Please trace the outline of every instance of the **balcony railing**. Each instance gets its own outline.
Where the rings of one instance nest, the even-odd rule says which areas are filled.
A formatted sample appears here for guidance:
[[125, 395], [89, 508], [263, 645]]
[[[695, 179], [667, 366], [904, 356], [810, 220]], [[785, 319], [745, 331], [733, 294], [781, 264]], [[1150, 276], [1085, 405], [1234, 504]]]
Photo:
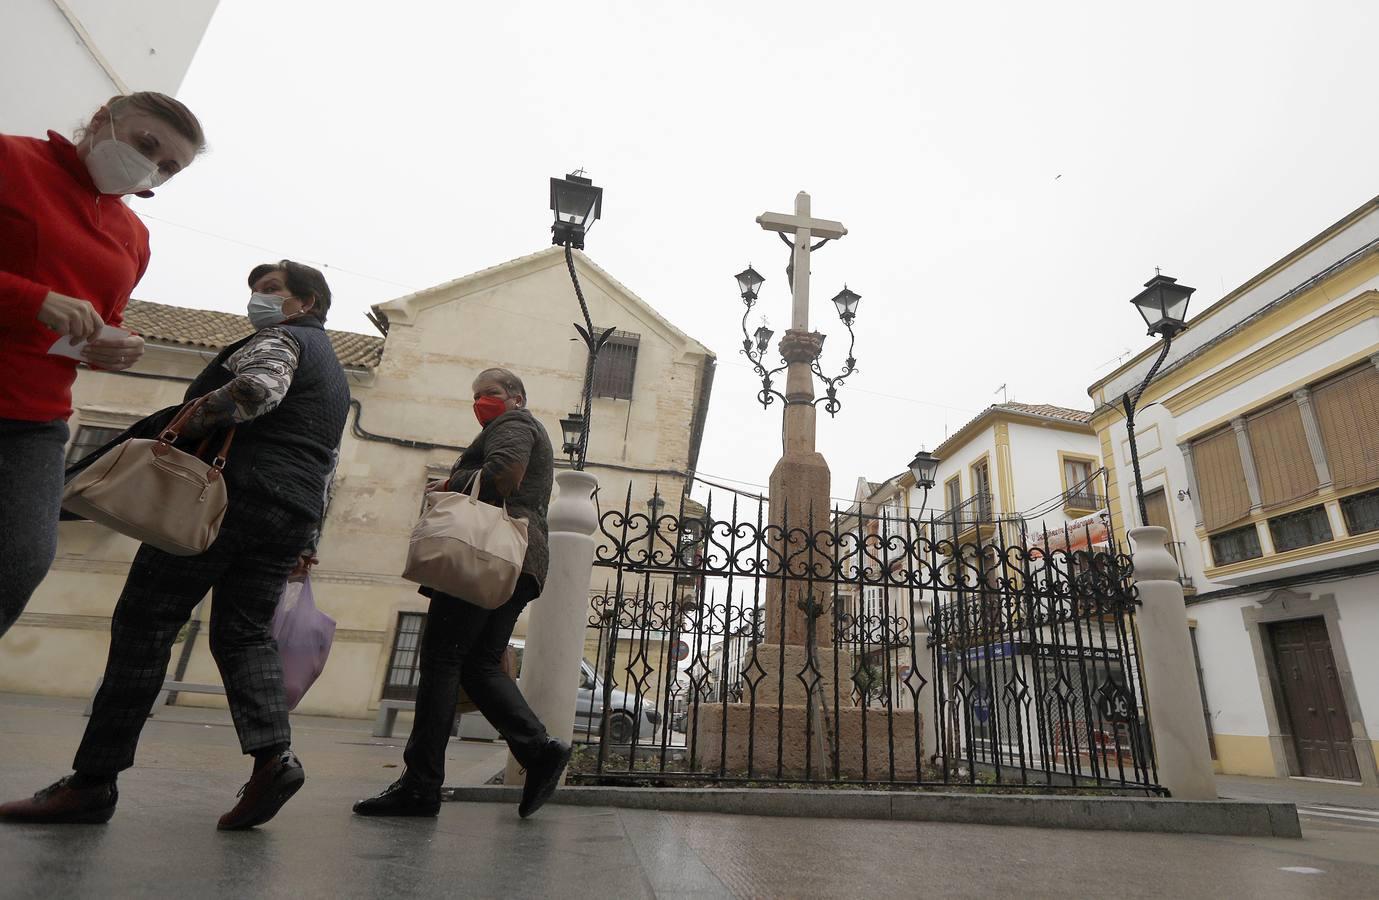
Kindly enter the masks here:
[[1106, 498], [1087, 485], [1064, 492], [1064, 506], [1073, 509], [1091, 511], [1103, 509], [1106, 505]]
[[1182, 541], [1169, 541], [1166, 546], [1177, 563], [1179, 570], [1178, 580], [1185, 589], [1193, 589], [1194, 585], [1191, 577], [1186, 574], [1184, 562], [1184, 558], [1186, 543]]
[[935, 520], [939, 538], [945, 540], [954, 540], [968, 529], [980, 524], [994, 523], [992, 496], [989, 492], [981, 492], [947, 510]]

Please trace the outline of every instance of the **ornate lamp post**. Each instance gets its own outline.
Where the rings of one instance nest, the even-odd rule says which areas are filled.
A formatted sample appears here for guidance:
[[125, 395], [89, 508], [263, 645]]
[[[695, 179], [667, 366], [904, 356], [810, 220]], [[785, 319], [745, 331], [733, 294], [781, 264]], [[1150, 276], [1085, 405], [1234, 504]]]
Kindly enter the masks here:
[[1140, 399], [1164, 362], [1175, 336], [1186, 328], [1186, 313], [1189, 300], [1195, 289], [1178, 283], [1175, 278], [1164, 276], [1156, 270], [1156, 274], [1132, 300], [1148, 325], [1148, 335], [1161, 337], [1162, 345], [1160, 353], [1144, 379], [1135, 389], [1126, 392], [1122, 398], [1129, 439], [1132, 466], [1141, 525], [1148, 524], [1146, 507], [1134, 423], [1134, 415]]
[[826, 385], [824, 396], [816, 398], [791, 398], [774, 388], [774, 378], [789, 368], [792, 361], [787, 355], [790, 333], [781, 342], [782, 365], [772, 369], [765, 368], [764, 357], [775, 331], [763, 324], [749, 336], [746, 323], [758, 300], [758, 290], [765, 280], [750, 266], [736, 276], [745, 308], [742, 324], [744, 354], [748, 357], [763, 383], [757, 399], [767, 408], [778, 399], [787, 405], [794, 403], [807, 403], [813, 406], [823, 403], [826, 411], [833, 417], [842, 406], [837, 399], [837, 389], [847, 377], [856, 372], [855, 337], [852, 326], [860, 296], [845, 286], [832, 300], [849, 335], [850, 342], [848, 354], [842, 372], [831, 377], [824, 373], [819, 362], [822, 345], [826, 335], [808, 334], [800, 336], [806, 339], [815, 338], [816, 347], [802, 345], [794, 352], [813, 350], [812, 356], [806, 357], [810, 372]]
[[552, 228], [553, 244], [563, 246], [568, 269], [585, 322], [574, 326], [588, 348], [588, 354], [582, 394], [582, 408], [578, 420], [579, 431], [577, 439], [573, 440], [566, 424], [575, 422], [575, 416], [561, 420], [565, 441], [565, 451], [574, 469], [582, 470], [585, 464], [591, 420], [592, 382], [598, 354], [614, 330], [611, 326], [596, 336], [588, 307], [577, 276], [572, 250], [584, 248], [585, 234], [600, 217], [603, 189], [595, 186], [580, 170], [561, 179], [550, 178], [550, 207], [554, 214]]

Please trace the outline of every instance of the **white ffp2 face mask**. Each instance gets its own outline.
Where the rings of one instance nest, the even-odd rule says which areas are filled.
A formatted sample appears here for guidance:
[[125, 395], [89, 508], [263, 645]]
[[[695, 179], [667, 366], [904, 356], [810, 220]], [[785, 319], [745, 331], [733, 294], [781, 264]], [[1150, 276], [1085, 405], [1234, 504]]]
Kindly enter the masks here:
[[167, 181], [167, 176], [159, 171], [157, 164], [149, 160], [133, 146], [114, 137], [113, 116], [111, 122], [111, 137], [94, 143], [87, 152], [85, 164], [98, 190], [103, 194], [120, 195], [142, 192], [158, 186]]
[[247, 315], [253, 327], [257, 330], [282, 323], [287, 319], [283, 311], [284, 298], [276, 294], [253, 292], [249, 301]]

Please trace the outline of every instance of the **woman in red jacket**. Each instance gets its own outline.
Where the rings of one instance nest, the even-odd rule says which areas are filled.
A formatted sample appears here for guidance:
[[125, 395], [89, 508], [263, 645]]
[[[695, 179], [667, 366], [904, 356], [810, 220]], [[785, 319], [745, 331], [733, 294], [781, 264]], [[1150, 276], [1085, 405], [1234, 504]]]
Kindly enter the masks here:
[[129, 193], [144, 196], [190, 164], [206, 144], [199, 121], [181, 102], [160, 93], [143, 92], [112, 98], [80, 133], [76, 145], [50, 130], [46, 140], [0, 134], [0, 636], [14, 623], [54, 559], [63, 476], [63, 458], [77, 360], [48, 352], [58, 341], [85, 342], [81, 358], [91, 366], [118, 371], [131, 367], [143, 353], [143, 339], [133, 335], [101, 337], [105, 326], [119, 327], [130, 294], [146, 270], [149, 258], [147, 230], [122, 198]]

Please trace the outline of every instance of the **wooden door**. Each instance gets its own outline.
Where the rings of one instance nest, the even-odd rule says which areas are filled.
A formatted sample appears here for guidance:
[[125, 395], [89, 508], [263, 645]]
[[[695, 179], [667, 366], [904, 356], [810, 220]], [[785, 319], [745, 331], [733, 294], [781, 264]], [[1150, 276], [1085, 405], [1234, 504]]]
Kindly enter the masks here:
[[1302, 775], [1329, 779], [1360, 780], [1352, 742], [1352, 734], [1324, 619], [1319, 617], [1270, 624], [1275, 662], [1285, 713], [1290, 726]]

